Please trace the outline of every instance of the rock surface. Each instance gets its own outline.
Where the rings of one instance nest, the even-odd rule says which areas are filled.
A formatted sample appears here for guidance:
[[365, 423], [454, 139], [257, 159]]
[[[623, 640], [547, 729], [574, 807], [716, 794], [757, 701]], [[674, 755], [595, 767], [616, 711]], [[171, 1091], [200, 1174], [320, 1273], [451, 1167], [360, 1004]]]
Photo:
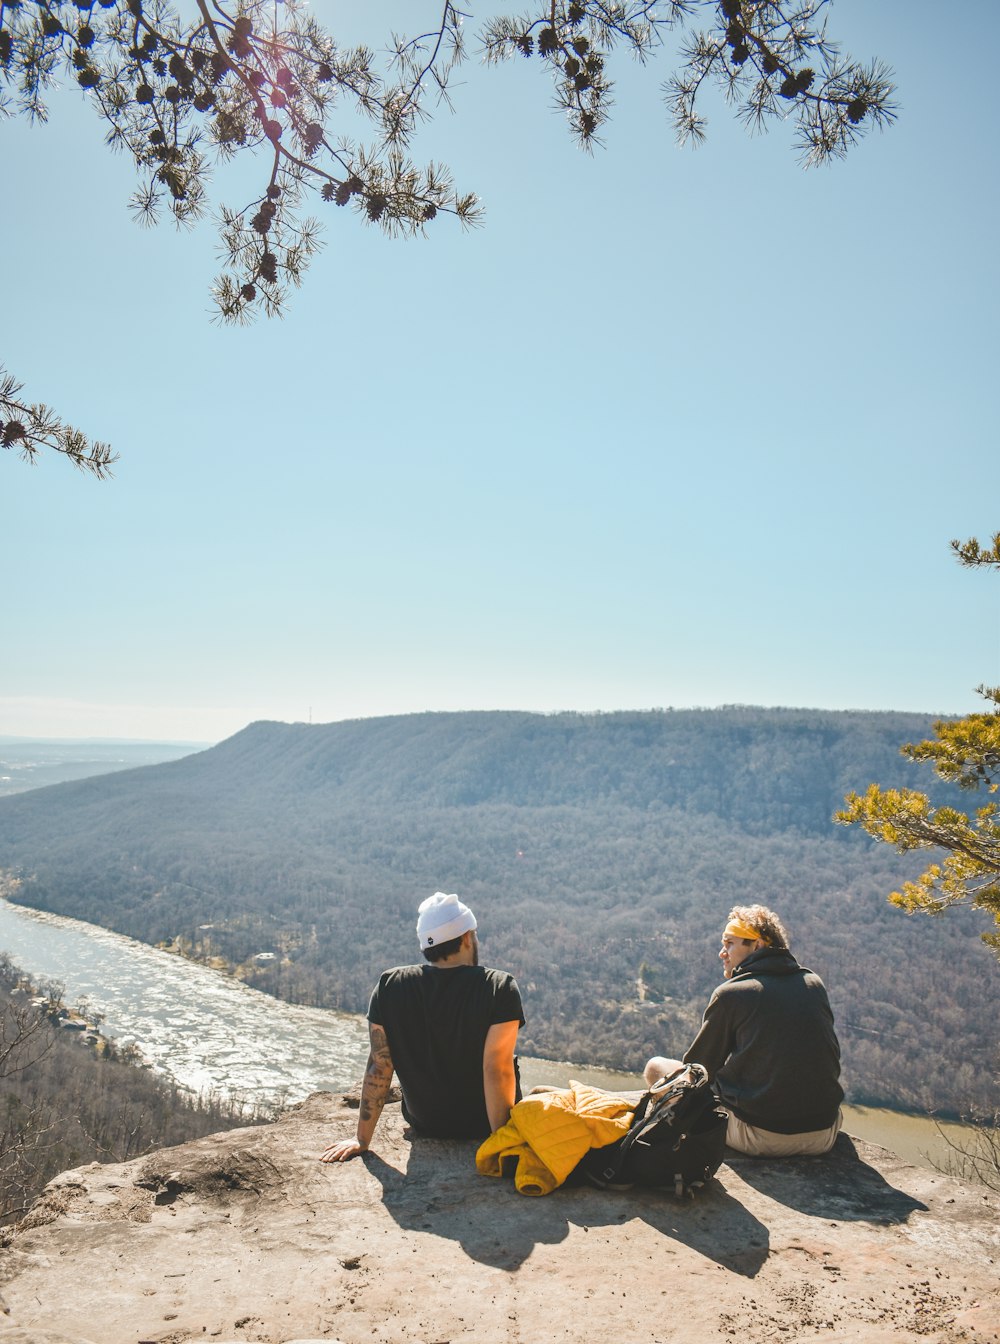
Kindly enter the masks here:
[[616, 1344], [757, 1344], [893, 1340], [908, 1344], [991, 1344], [1000, 1339], [1000, 1200], [994, 1193], [904, 1164], [887, 1151], [842, 1136], [828, 1158], [762, 1160], [733, 1155], [693, 1203], [646, 1191], [617, 1193], [565, 1188], [539, 1200], [519, 1196], [510, 1182], [476, 1175], [471, 1144], [408, 1138], [397, 1106], [386, 1107], [373, 1153], [341, 1166], [323, 1166], [316, 1156], [333, 1137], [354, 1132], [351, 1099], [317, 1093], [271, 1126], [232, 1131], [120, 1165], [90, 1165], [52, 1182], [0, 1259], [7, 1314], [0, 1317], [0, 1344], [185, 1344], [191, 1340], [361, 1344], [528, 1344], [561, 1340]]

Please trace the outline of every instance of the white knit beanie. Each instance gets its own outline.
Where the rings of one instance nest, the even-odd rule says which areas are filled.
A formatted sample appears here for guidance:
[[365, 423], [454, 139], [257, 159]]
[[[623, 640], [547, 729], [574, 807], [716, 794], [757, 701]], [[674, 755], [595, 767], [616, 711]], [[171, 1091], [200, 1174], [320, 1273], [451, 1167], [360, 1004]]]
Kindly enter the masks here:
[[438, 892], [421, 903], [418, 909], [417, 933], [422, 950], [458, 937], [467, 932], [477, 928], [477, 921], [471, 910], [458, 899], [457, 895]]

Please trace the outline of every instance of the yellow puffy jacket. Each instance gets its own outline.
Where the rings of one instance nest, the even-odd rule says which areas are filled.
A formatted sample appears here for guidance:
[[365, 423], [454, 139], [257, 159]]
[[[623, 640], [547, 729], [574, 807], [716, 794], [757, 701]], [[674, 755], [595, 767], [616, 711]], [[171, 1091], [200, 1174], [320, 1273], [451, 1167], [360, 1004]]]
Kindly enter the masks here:
[[501, 1176], [503, 1159], [516, 1157], [515, 1186], [524, 1195], [543, 1195], [549, 1193], [563, 1182], [588, 1150], [613, 1143], [627, 1133], [635, 1105], [624, 1098], [570, 1080], [570, 1087], [530, 1095], [512, 1107], [508, 1122], [483, 1142], [476, 1154], [476, 1168], [483, 1175]]

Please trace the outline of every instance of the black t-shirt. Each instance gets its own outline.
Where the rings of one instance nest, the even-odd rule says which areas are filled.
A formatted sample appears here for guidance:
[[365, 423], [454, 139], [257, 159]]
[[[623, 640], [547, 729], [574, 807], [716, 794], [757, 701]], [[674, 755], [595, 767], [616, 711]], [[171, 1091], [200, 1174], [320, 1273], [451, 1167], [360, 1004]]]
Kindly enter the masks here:
[[439, 1137], [486, 1137], [490, 1132], [483, 1086], [483, 1051], [489, 1027], [512, 1020], [524, 1025], [519, 989], [512, 975], [485, 967], [462, 966], [443, 968], [428, 964], [395, 968], [384, 973], [372, 994], [367, 1020], [383, 1027], [403, 1095], [403, 1112], [408, 1121], [423, 1134]]

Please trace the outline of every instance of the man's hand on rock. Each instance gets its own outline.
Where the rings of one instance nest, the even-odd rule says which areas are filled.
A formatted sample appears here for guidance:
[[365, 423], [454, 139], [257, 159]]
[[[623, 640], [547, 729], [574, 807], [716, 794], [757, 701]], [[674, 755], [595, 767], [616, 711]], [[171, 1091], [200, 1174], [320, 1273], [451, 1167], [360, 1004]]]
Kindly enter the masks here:
[[320, 1156], [319, 1160], [324, 1163], [343, 1162], [367, 1151], [367, 1145], [364, 1146], [355, 1139], [345, 1139], [328, 1146]]

